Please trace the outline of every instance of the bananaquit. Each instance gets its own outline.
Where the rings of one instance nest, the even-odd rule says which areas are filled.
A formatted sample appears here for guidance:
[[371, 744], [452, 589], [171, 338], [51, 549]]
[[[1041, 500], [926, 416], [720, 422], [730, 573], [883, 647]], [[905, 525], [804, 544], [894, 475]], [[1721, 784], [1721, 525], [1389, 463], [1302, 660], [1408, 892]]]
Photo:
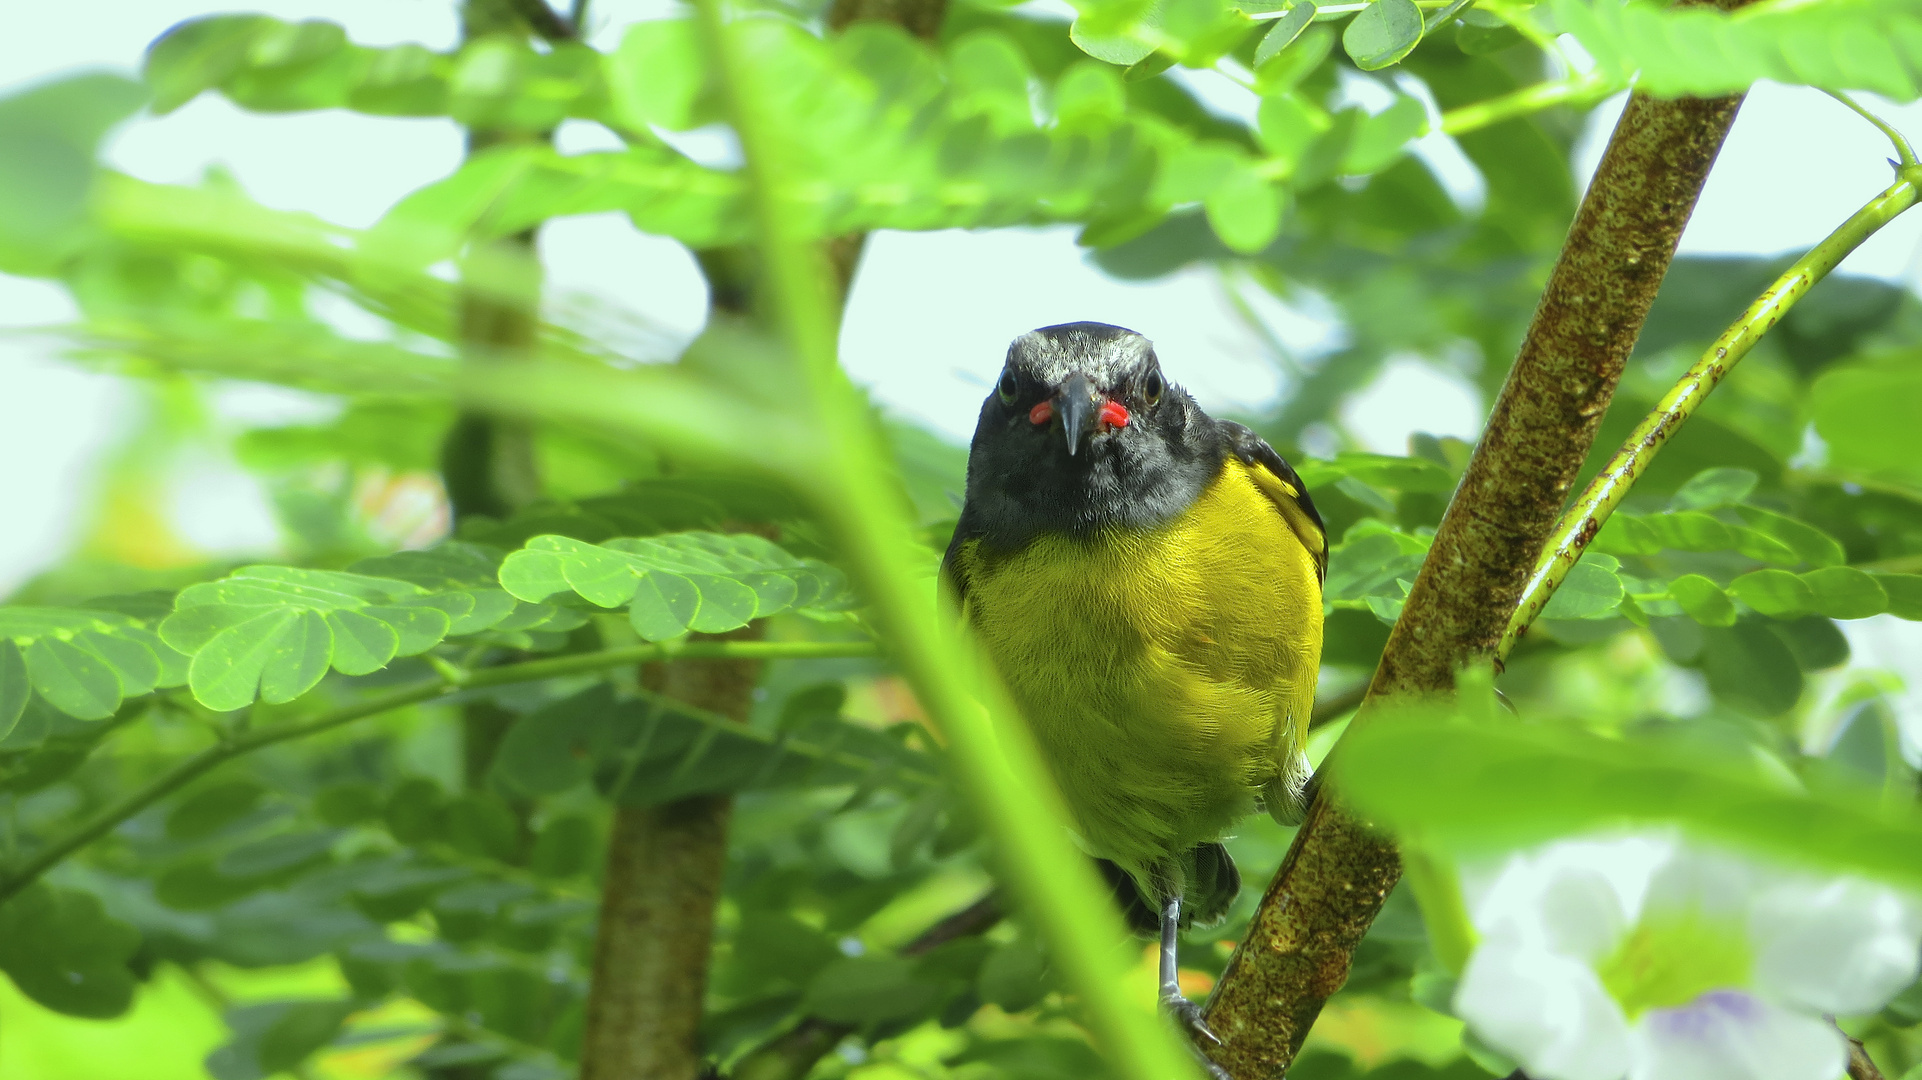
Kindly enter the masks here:
[[1240, 424], [1212, 418], [1163, 374], [1150, 340], [1120, 327], [1085, 321], [1042, 328], [1015, 339], [994, 389], [982, 406], [968, 464], [965, 504], [942, 567], [946, 584], [1016, 701], [1068, 803], [1085, 847], [1098, 858], [1137, 930], [1160, 933], [1162, 1002], [1196, 1035], [1212, 1038], [1175, 982], [1178, 929], [1225, 916], [1241, 884], [1220, 837], [1261, 801], [1278, 821], [1299, 822], [1310, 770], [1303, 751], [1321, 651], [1325, 529], [1298, 475], [1265, 441]]

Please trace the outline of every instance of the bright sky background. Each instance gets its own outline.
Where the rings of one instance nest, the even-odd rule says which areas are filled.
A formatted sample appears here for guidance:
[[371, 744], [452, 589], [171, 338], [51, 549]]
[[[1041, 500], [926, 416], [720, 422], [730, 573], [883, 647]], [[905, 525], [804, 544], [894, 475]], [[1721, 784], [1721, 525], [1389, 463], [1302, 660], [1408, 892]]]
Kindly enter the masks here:
[[[1068, 228], [875, 235], [852, 297], [843, 342], [846, 363], [886, 404], [964, 442], [981, 398], [1012, 337], [1034, 326], [1083, 318], [1123, 323], [1152, 337], [1175, 376], [1212, 408], [1258, 408], [1281, 391], [1278, 376], [1228, 306], [1215, 270], [1196, 269], [1148, 285], [1110, 280], [1081, 259]], [[154, 182], [191, 182], [214, 164], [228, 168], [254, 197], [271, 206], [306, 210], [348, 226], [367, 226], [404, 193], [453, 171], [460, 155], [460, 134], [448, 121], [368, 118], [341, 112], [256, 117], [208, 94], [165, 118], [140, 118], [112, 136], [106, 154], [112, 165]], [[1819, 93], [1764, 85], [1751, 94], [1682, 244], [1685, 252], [1771, 254], [1809, 246], [1887, 183], [1886, 148], [1877, 132]], [[77, 527], [92, 466], [129, 414], [127, 398], [111, 379], [75, 370], [30, 341], [0, 339], [0, 498], [9, 518], [0, 532], [0, 593], [59, 558]], [[677, 244], [637, 234], [618, 214], [553, 222], [541, 244], [555, 292], [581, 292], [638, 313], [678, 337], [692, 336], [701, 323], [706, 296], [692, 261]], [[81, 67], [133, 70], [146, 44], [177, 20], [214, 11], [202, 0], [71, 0], [63, 4], [16, 5], [0, 43], [0, 95]], [[1460, 381], [1414, 360], [1396, 363], [1343, 419], [1350, 433], [1370, 448], [1401, 453], [1411, 430], [1471, 435], [1486, 405]], [[452, 45], [457, 32], [450, 0], [270, 0], [245, 7], [289, 18], [322, 17], [342, 22], [357, 42]], [[229, 465], [211, 460], [182, 486], [174, 507], [191, 539], [215, 549], [264, 548], [272, 528], [248, 479]], [[1911, 281], [1922, 227], [1920, 213], [1885, 230], [1845, 264], [1843, 271]], [[73, 313], [59, 289], [0, 275], [0, 328], [59, 322]], [[313, 406], [295, 395], [243, 390], [221, 396], [222, 409], [238, 422], [297, 416]], [[667, 14], [672, 0], [594, 0], [595, 43], [611, 45], [629, 20]], [[1310, 318], [1264, 303], [1263, 316], [1291, 344], [1310, 349], [1326, 330]], [[1423, 153], [1446, 170], [1451, 188], [1471, 199], [1479, 178], [1448, 166], [1463, 159], [1436, 135]], [[1193, 83], [1222, 112], [1245, 113], [1253, 102], [1231, 85], [1203, 77]], [[572, 124], [560, 134], [564, 148], [605, 146], [609, 136], [592, 125]], [[1888, 110], [1895, 123], [1922, 134], [1922, 107]], [[1591, 132], [1584, 165], [1591, 169], [1601, 145]], [[1618, 105], [1598, 112], [1597, 130], [1605, 133]]]

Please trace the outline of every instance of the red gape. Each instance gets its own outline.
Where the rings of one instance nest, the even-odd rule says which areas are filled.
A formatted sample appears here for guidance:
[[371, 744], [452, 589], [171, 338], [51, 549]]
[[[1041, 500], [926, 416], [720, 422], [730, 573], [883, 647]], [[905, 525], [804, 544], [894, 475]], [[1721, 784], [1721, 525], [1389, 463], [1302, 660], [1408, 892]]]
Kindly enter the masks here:
[[1031, 423], [1038, 426], [1049, 422], [1052, 416], [1052, 407], [1050, 402], [1044, 401], [1034, 406], [1029, 413]]
[[1126, 407], [1118, 402], [1110, 400], [1104, 403], [1100, 411], [1100, 420], [1103, 425], [1118, 428], [1127, 426], [1130, 419], [1130, 414]]

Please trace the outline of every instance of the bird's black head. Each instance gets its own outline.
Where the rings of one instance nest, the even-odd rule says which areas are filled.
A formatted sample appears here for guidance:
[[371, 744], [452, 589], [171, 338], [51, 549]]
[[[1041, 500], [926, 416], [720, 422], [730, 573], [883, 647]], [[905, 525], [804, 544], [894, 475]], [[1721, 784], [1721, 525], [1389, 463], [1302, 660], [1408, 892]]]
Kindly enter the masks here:
[[1164, 375], [1150, 340], [1134, 332], [1103, 323], [1082, 322], [1047, 327], [1024, 334], [1012, 343], [1005, 366], [982, 407], [970, 454], [963, 528], [993, 547], [1011, 548], [1047, 531], [1084, 534], [1109, 527], [1153, 527], [1186, 509], [1218, 472], [1226, 444], [1219, 426]]

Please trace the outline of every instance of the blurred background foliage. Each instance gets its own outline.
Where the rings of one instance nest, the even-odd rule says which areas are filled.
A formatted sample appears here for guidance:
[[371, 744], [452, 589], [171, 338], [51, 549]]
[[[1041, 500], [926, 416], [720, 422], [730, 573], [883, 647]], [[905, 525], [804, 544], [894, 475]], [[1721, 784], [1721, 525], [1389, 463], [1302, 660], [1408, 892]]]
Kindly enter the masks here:
[[[74, 361], [138, 379], [149, 407], [115, 452], [84, 542], [0, 606], [0, 1063], [9, 1076], [546, 1078], [572, 1075], [579, 1055], [611, 808], [713, 793], [736, 798], [702, 1031], [717, 1076], [887, 1079], [1105, 1076], [1035, 933], [1018, 917], [975, 917], [938, 944], [919, 936], [988, 893], [993, 866], [911, 694], [870, 647], [870, 623], [820, 522], [778, 475], [574, 423], [487, 421], [449, 398], [460, 371], [538, 358], [579, 369], [667, 372], [706, 398], [780, 404], [771, 374], [718, 336], [756, 320], [745, 179], [736, 162], [692, 157], [677, 136], [721, 119], [721, 94], [685, 18], [643, 22], [603, 53], [538, 1], [469, 0], [459, 49], [358, 46], [335, 24], [220, 14], [178, 26], [152, 46], [140, 80], [83, 74], [0, 100], [0, 272], [57, 281], [80, 313], [54, 332]], [[1100, 268], [1125, 280], [1218, 266], [1245, 295], [1331, 319], [1334, 346], [1307, 355], [1267, 338], [1290, 392], [1251, 424], [1300, 466], [1334, 538], [1316, 757], [1340, 734], [1467, 458], [1461, 439], [1416, 435], [1400, 457], [1361, 452], [1338, 417], [1390, 362], [1413, 356], [1497, 391], [1579, 196], [1571, 162], [1585, 109], [1638, 72], [1657, 90], [1737, 90], [1757, 76], [1916, 97], [1910, 35], [1879, 51], [1787, 50], [1785, 40], [1913, 21], [1905, 4], [1805, 4], [1750, 19], [1565, 0], [1548, 4], [1089, 2], [1074, 21], [986, 0], [884, 8], [766, 0], [731, 27], [767, 82], [804, 224], [854, 273], [863, 232], [1073, 222]], [[1498, 685], [1529, 722], [1771, 764], [1818, 788], [1913, 801], [1915, 756], [1893, 678], [1854, 667], [1839, 620], [1922, 617], [1922, 306], [1900, 287], [1845, 277], [1818, 286], [1675, 439], [1511, 660]], [[470, 131], [468, 161], [361, 232], [255, 203], [222, 174], [192, 186], [150, 185], [97, 164], [102, 135], [141, 108], [164, 114], [205, 93], [266, 114], [324, 109], [453, 118]], [[548, 218], [610, 210], [696, 251], [714, 297], [709, 335], [681, 358], [541, 319], [529, 236]], [[1291, 1076], [1414, 1079], [1487, 1075], [1445, 1011], [1419, 911], [1397, 892]], [[742, 724], [660, 695], [656, 676], [621, 664], [443, 694], [437, 678], [750, 626], [796, 653], [763, 668]], [[1784, 263], [1694, 257], [1671, 271], [1598, 443], [1593, 468]], [[215, 443], [233, 451], [270, 491], [281, 543], [268, 566], [209, 561], [169, 528], [155, 488], [167, 463]], [[930, 576], [955, 515], [965, 450], [896, 417], [884, 420]], [[421, 701], [223, 760], [139, 807], [121, 801], [209, 747], [424, 684]], [[211, 422], [208, 398], [235, 379], [305, 388], [339, 403], [331, 420], [228, 431]], [[1878, 1017], [1851, 1019], [1892, 1076], [1922, 1061], [1922, 997], [1911, 991]], [[1224, 926], [1183, 943], [1187, 989], [1206, 992], [1260, 895], [1250, 887]], [[1208, 110], [1169, 67], [1222, 71], [1260, 102], [1253, 126]], [[1432, 130], [1452, 135], [1486, 193], [1453, 195], [1411, 143]], [[1291, 833], [1259, 818], [1229, 844], [1253, 883], [1277, 866]], [[549, 135], [567, 118], [602, 124], [622, 149], [562, 154]], [[94, 819], [105, 834], [29, 884], [20, 869]], [[1133, 964], [1144, 1001], [1154, 985], [1146, 951]]]

